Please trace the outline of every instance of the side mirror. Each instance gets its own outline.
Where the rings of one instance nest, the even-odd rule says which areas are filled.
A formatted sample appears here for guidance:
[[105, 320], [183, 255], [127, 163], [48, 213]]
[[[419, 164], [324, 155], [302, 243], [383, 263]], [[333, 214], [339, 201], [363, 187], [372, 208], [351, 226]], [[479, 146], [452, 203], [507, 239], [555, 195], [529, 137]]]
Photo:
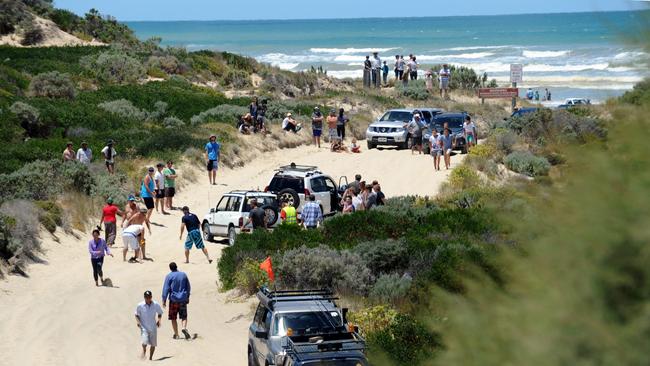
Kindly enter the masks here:
[[211, 208], [210, 211], [210, 213], [215, 213], [216, 212], [215, 208]]
[[255, 337], [258, 338], [263, 339], [267, 339], [268, 337], [268, 332], [264, 331], [256, 331], [255, 333]]

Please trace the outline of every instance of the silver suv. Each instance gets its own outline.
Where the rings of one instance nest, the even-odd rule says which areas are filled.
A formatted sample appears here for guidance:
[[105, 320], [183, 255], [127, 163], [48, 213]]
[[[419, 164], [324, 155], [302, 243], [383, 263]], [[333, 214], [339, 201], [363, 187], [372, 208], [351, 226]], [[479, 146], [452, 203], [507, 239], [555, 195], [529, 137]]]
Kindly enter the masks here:
[[259, 302], [253, 321], [249, 328], [247, 352], [249, 366], [270, 366], [337, 365], [364, 366], [368, 365], [365, 355], [365, 342], [358, 334], [356, 328], [350, 327], [346, 320], [347, 309], [340, 309], [334, 301], [338, 300], [330, 290], [313, 290], [271, 291], [263, 286], [257, 294]]
[[403, 149], [410, 149], [412, 143], [409, 132], [404, 126], [404, 124], [410, 122], [413, 118], [414, 111], [418, 111], [428, 126], [436, 115], [443, 112], [443, 109], [429, 108], [416, 108], [414, 109], [393, 109], [386, 112], [376, 121], [369, 126], [366, 132], [367, 148], [371, 149], [380, 145], [389, 146], [396, 146]]

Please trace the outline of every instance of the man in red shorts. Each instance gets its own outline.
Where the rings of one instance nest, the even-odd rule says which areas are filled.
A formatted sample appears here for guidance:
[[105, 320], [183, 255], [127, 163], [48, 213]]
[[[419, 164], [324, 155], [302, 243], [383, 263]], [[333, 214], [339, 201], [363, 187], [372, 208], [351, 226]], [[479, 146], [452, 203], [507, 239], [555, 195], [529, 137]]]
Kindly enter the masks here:
[[117, 232], [116, 221], [116, 215], [123, 216], [123, 212], [115, 205], [113, 204], [113, 200], [110, 196], [107, 200], [105, 205], [102, 210], [102, 214], [99, 226], [104, 224], [105, 234], [105, 240], [108, 246], [113, 246]]
[[190, 334], [187, 329], [187, 304], [189, 303], [191, 287], [188, 277], [184, 272], [178, 271], [175, 261], [168, 264], [171, 271], [166, 277], [164, 281], [162, 294], [163, 308], [166, 308], [168, 298], [170, 303], [168, 317], [172, 324], [174, 333], [173, 338], [178, 340], [179, 336], [178, 331], [177, 317], [181, 319], [182, 332], [186, 340], [191, 338]]

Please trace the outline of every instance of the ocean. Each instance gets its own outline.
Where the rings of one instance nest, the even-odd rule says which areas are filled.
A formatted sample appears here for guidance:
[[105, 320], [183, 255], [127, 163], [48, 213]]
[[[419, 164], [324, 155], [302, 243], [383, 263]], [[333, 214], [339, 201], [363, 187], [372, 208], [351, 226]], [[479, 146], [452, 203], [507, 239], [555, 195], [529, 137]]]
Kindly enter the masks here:
[[308, 20], [194, 21], [152, 22], [127, 22], [139, 38], [162, 37], [162, 46], [183, 46], [191, 50], [207, 49], [227, 51], [246, 55], [287, 70], [298, 71], [321, 66], [332, 76], [340, 78], [361, 77], [363, 60], [367, 54], [376, 51], [391, 67], [396, 54], [415, 54], [422, 70], [443, 62], [471, 67], [481, 73], [485, 72], [504, 86], [508, 85], [510, 63], [524, 64], [524, 81], [520, 88], [550, 89], [556, 101], [570, 97], [584, 97], [596, 102], [620, 95], [648, 75], [648, 53], [628, 40], [646, 26], [649, 14], [645, 12], [607, 12], [599, 13], [546, 14], [489, 16]]

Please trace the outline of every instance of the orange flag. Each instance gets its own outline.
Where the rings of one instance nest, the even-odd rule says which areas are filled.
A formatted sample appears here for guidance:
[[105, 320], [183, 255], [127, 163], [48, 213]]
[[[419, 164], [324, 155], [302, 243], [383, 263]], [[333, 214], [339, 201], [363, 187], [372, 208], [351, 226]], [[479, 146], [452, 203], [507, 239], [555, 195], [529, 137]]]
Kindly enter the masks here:
[[268, 275], [269, 278], [271, 282], [274, 282], [275, 277], [274, 274], [272, 265], [271, 258], [269, 255], [260, 265], [260, 269], [264, 270]]

